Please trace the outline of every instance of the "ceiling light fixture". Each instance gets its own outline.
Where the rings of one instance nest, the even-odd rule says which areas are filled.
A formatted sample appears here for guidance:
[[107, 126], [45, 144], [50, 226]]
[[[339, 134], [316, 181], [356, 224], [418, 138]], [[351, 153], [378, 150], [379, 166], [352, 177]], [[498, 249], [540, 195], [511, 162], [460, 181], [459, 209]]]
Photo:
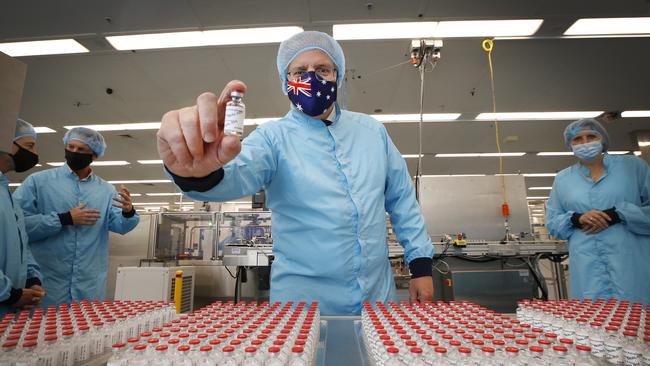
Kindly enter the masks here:
[[573, 152], [568, 151], [566, 152], [541, 152], [537, 153], [537, 156], [572, 156], [574, 155]]
[[108, 183], [113, 184], [146, 184], [167, 183], [172, 183], [172, 181], [168, 179], [160, 179], [156, 180], [116, 180], [108, 181]]
[[599, 35], [606, 36], [612, 36], [616, 35], [620, 36], [629, 35], [650, 35], [650, 17], [629, 17], [625, 18], [582, 18], [573, 23], [564, 33], [565, 36], [595, 36]]
[[[95, 161], [91, 163], [91, 166], [123, 166], [131, 164], [127, 161]], [[62, 166], [66, 163], [64, 162], [48, 162], [45, 164], [56, 167]]]
[[440, 154], [436, 154], [435, 157], [442, 157], [440, 158], [449, 157], [505, 157], [519, 157], [527, 154], [524, 152], [512, 152], [508, 153], [460, 153]]
[[146, 196], [180, 196], [184, 195], [181, 193], [176, 192], [172, 193], [146, 193]]
[[34, 127], [35, 132], [38, 134], [55, 133], [58, 131], [52, 129], [48, 127]]
[[511, 112], [489, 113], [480, 113], [474, 120], [487, 121], [499, 120], [502, 121], [535, 120], [572, 120], [584, 118], [594, 118], [602, 114], [604, 111], [567, 111], [563, 112]]
[[107, 124], [80, 125], [68, 126], [63, 127], [69, 130], [78, 127], [83, 127], [92, 129], [96, 131], [112, 131], [135, 130], [144, 130], [159, 129], [161, 122], [138, 122], [136, 123]]
[[333, 37], [338, 40], [392, 39], [427, 38], [487, 37], [516, 37], [529, 36], [537, 32], [543, 22], [543, 19], [516, 19], [512, 20], [482, 20], [433, 22], [429, 21], [415, 22], [367, 23], [347, 24], [333, 24]]
[[0, 43], [0, 51], [12, 57], [32, 56], [43, 55], [65, 54], [84, 53], [89, 52], [88, 49], [73, 39], [59, 39], [55, 40], [46, 40], [34, 41], [16, 42]]
[[621, 113], [621, 117], [627, 118], [650, 117], [650, 110], [639, 110], [637, 111], [625, 111]]
[[137, 161], [139, 164], [148, 165], [158, 164], [162, 164], [164, 162], [161, 160], [137, 160]]
[[[370, 116], [381, 122], [386, 123], [414, 122], [420, 122], [420, 114], [375, 114]], [[428, 113], [423, 115], [423, 122], [441, 122], [452, 121], [456, 120], [460, 117], [461, 113]]]
[[481, 20], [459, 21], [440, 21], [433, 37], [445, 38], [460, 37], [521, 37], [530, 36], [536, 33], [543, 23], [543, 19], [519, 19], [515, 20]]
[[524, 173], [523, 176], [526, 177], [554, 177], [558, 174], [556, 173]]
[[255, 44], [278, 43], [292, 36], [297, 33], [302, 32], [303, 28], [296, 26], [288, 26], [284, 27], [267, 27], [232, 29], [178, 32], [138, 34], [132, 35], [110, 36], [106, 37], [107, 41], [117, 50], [132, 50], [155, 49], [210, 46], [230, 45], [243, 44]]

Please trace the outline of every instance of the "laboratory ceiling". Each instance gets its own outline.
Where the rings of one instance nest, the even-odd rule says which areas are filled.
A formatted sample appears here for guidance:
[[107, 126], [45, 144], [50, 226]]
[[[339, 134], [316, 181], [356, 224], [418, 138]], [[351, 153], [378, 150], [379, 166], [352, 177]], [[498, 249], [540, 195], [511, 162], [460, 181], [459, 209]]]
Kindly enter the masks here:
[[[497, 40], [493, 51], [498, 111], [507, 112], [580, 111], [608, 111], [615, 117], [603, 120], [611, 136], [611, 150], [638, 151], [634, 131], [650, 129], [650, 118], [619, 118], [615, 112], [650, 109], [650, 38], [561, 38], [562, 34], [577, 18], [650, 16], [650, 0], [609, 1], [605, 0], [565, 1], [500, 0], [302, 1], [297, 0], [249, 1], [166, 0], [108, 1], [25, 1], [4, 3], [0, 12], [0, 42], [43, 39], [74, 38], [90, 49], [89, 53], [68, 55], [20, 57], [29, 66], [20, 116], [36, 125], [53, 128], [57, 132], [38, 136], [42, 163], [63, 161], [62, 137], [67, 125], [155, 122], [168, 110], [193, 104], [202, 91], [218, 92], [230, 79], [241, 79], [250, 87], [245, 99], [248, 118], [284, 116], [290, 104], [281, 91], [275, 65], [277, 44], [225, 46], [129, 51], [116, 51], [105, 40], [104, 36], [153, 32], [293, 25], [330, 32], [333, 24], [368, 22], [393, 22], [426, 20], [545, 19], [541, 29], [530, 39]], [[439, 63], [433, 71], [425, 74], [424, 113], [462, 113], [458, 121], [424, 123], [422, 134], [423, 150], [422, 173], [428, 175], [467, 174], [497, 174], [498, 158], [440, 158], [434, 154], [449, 153], [496, 152], [494, 123], [474, 120], [478, 113], [492, 111], [487, 57], [481, 46], [481, 38], [445, 39]], [[340, 41], [347, 58], [346, 101], [348, 109], [369, 114], [419, 113], [419, 72], [407, 63], [410, 40], [381, 40]], [[537, 152], [566, 151], [561, 134], [568, 120], [532, 120], [501, 123], [501, 144], [505, 152], [526, 152], [524, 156], [504, 158], [504, 173], [554, 173], [575, 162], [572, 157], [536, 156]], [[137, 160], [158, 159], [155, 144], [155, 130], [103, 132], [109, 146], [103, 160], [125, 160], [129, 166], [95, 167], [95, 172], [107, 180], [165, 179], [160, 165], [140, 165]], [[401, 154], [418, 154], [418, 125], [414, 123], [386, 123], [386, 127]], [[174, 192], [173, 184], [129, 184], [130, 191], [143, 194], [138, 200], [144, 202], [178, 201], [178, 197], [151, 197], [145, 193]], [[553, 177], [526, 178], [528, 187], [551, 186]], [[407, 158], [409, 169], [415, 175], [417, 159]], [[530, 191], [530, 196], [546, 196], [549, 191]], [[12, 174], [12, 182], [20, 182], [25, 175]]]

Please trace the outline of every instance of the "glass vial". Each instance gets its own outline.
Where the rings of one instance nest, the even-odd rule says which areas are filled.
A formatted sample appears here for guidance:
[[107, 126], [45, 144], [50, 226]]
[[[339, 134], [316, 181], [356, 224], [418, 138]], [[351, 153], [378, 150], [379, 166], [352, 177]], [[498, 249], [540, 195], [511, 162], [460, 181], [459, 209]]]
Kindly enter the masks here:
[[226, 106], [224, 126], [224, 134], [242, 137], [243, 135], [243, 130], [245, 115], [245, 106], [242, 100], [243, 94], [235, 91], [231, 93], [231, 101], [228, 102]]

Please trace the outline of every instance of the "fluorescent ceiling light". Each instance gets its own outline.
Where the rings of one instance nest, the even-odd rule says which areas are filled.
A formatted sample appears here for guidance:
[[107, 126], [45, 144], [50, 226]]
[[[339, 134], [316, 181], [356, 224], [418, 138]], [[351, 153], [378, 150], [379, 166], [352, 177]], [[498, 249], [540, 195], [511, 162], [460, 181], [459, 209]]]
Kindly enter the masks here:
[[[420, 155], [418, 154], [402, 154], [402, 157], [406, 159], [411, 158], [418, 158]], [[425, 155], [423, 154], [422, 154], [423, 157]]]
[[572, 156], [574, 155], [573, 152], [541, 152], [537, 153], [537, 156]]
[[145, 184], [166, 183], [171, 183], [171, 180], [167, 179], [161, 179], [157, 180], [118, 180], [108, 181], [108, 183], [113, 184]]
[[530, 187], [527, 189], [532, 190], [550, 190], [553, 188], [551, 187]]
[[650, 110], [641, 110], [637, 111], [625, 111], [621, 113], [621, 116], [625, 118], [636, 117], [650, 117]]
[[525, 198], [528, 200], [543, 200], [548, 199], [548, 196], [529, 196]]
[[176, 192], [172, 193], [146, 193], [147, 196], [179, 196], [184, 195], [181, 193]]
[[460, 21], [423, 22], [364, 23], [360, 24], [333, 24], [333, 37], [338, 40], [388, 39], [431, 38], [473, 37], [518, 36], [529, 36], [535, 33], [543, 23], [543, 19], [520, 19], [516, 20], [482, 20]]
[[578, 35], [631, 35], [650, 34], [650, 17], [631, 17], [627, 18], [585, 18], [579, 19], [564, 32], [564, 35], [571, 36]]
[[116, 36], [110, 36], [106, 37], [109, 43], [117, 50], [128, 50], [151, 49], [209, 46], [244, 44], [254, 44], [279, 43], [295, 34], [303, 31], [302, 27], [292, 26], [285, 27], [267, 27], [200, 31], [157, 33]]
[[530, 36], [536, 33], [542, 24], [544, 19], [521, 19], [519, 20], [483, 20], [461, 21], [441, 21], [435, 31], [434, 37], [446, 38], [449, 37], [507, 37]]
[[556, 173], [524, 173], [523, 176], [526, 177], [554, 177], [558, 174]]
[[161, 160], [137, 160], [138, 163], [146, 165], [157, 164], [161, 164], [164, 162]]
[[630, 153], [630, 151], [607, 151], [608, 154], [613, 155], [624, 155]]
[[271, 117], [269, 118], [249, 118], [244, 120], [244, 125], [250, 126], [254, 126], [261, 125], [267, 122], [279, 119], [282, 117]]
[[641, 156], [641, 151], [634, 151], [634, 155], [639, 156]]
[[135, 206], [139, 206], [156, 205], [168, 205], [171, 203], [167, 202], [136, 202], [132, 204]]
[[601, 115], [604, 111], [567, 111], [565, 112], [512, 112], [490, 113], [481, 113], [474, 119], [479, 120], [484, 120], [488, 121], [493, 120], [526, 120], [569, 120], [585, 118], [593, 118]]
[[[123, 166], [131, 164], [127, 161], [95, 161], [91, 163], [91, 166]], [[45, 164], [56, 167], [62, 166], [66, 163], [62, 162], [48, 162]]]
[[130, 193], [130, 196], [135, 197], [139, 197], [143, 195], [139, 193], [138, 193]]
[[22, 184], [20, 183], [9, 183], [8, 186], [11, 187], [18, 187]]
[[645, 147], [650, 146], [650, 141], [638, 141], [638, 146], [641, 147]]
[[48, 127], [34, 127], [35, 132], [38, 134], [51, 133], [53, 133], [58, 132]]
[[89, 52], [89, 50], [73, 39], [59, 39], [57, 40], [48, 40], [34, 41], [18, 42], [0, 43], [0, 51], [10, 56], [15, 57], [27, 56], [44, 55], [63, 54], [84, 53]]
[[451, 175], [422, 175], [422, 177], [482, 177], [487, 175], [485, 174], [455, 174]]
[[[406, 122], [420, 122], [420, 114], [376, 114], [370, 116], [381, 122], [387, 123]], [[438, 122], [451, 121], [455, 120], [459, 118], [461, 114], [459, 113], [430, 113], [428, 114], [423, 114], [423, 122]]]
[[333, 37], [338, 40], [352, 40], [375, 39], [398, 39], [421, 38], [433, 37], [437, 26], [438, 22], [399, 22], [395, 23], [378, 23], [356, 24], [337, 24], [333, 25]]
[[83, 127], [92, 129], [96, 131], [111, 131], [134, 130], [142, 130], [159, 129], [161, 122], [142, 122], [140, 123], [134, 123], [112, 124], [103, 124], [85, 125], [65, 126], [63, 127], [69, 130], [76, 127]]
[[525, 152], [513, 152], [509, 153], [462, 153], [440, 154], [436, 154], [435, 157], [500, 157], [498, 156], [505, 157], [517, 157], [522, 156], [526, 154]]

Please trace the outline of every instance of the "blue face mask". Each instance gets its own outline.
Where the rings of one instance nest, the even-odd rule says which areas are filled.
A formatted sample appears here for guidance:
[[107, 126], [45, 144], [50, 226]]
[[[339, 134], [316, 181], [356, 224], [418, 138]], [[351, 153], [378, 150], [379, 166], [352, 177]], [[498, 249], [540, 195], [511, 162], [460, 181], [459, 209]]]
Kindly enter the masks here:
[[582, 144], [572, 145], [573, 152], [575, 156], [582, 160], [589, 162], [593, 161], [602, 153], [603, 147], [601, 141], [593, 141], [586, 143]]
[[305, 72], [300, 78], [288, 81], [288, 86], [287, 90], [289, 99], [298, 110], [310, 116], [315, 117], [325, 113], [337, 98], [337, 83], [332, 81], [327, 81], [318, 77], [314, 71]]

